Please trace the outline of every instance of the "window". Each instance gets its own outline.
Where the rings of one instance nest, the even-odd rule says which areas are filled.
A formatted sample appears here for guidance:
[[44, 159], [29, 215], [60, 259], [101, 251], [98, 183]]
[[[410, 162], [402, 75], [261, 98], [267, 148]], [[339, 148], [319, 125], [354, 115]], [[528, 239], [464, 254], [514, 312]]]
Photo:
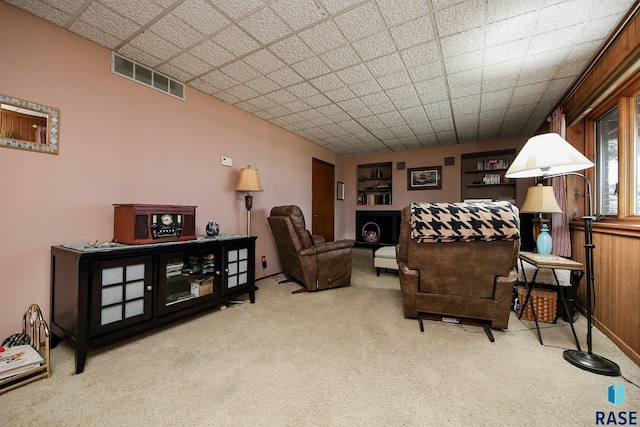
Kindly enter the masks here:
[[596, 181], [595, 185], [596, 201], [596, 213], [600, 215], [609, 216], [616, 216], [618, 212], [618, 107], [616, 106], [601, 117], [595, 121], [596, 131], [595, 146], [596, 170]]

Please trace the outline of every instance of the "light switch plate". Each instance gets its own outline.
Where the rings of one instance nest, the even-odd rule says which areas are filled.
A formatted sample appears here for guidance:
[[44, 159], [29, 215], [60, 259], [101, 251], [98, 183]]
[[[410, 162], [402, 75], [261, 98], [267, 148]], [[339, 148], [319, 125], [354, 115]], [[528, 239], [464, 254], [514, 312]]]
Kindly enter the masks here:
[[221, 158], [221, 165], [228, 166], [232, 166], [232, 158], [223, 156]]

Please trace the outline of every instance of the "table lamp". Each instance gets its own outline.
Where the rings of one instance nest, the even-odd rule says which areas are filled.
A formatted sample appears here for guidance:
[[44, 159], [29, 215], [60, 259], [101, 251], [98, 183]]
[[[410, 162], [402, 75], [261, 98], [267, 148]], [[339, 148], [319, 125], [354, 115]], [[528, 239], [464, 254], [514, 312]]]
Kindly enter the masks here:
[[247, 210], [247, 235], [250, 235], [251, 216], [251, 212], [253, 197], [250, 193], [252, 191], [263, 191], [259, 178], [258, 171], [257, 169], [252, 169], [249, 164], [246, 168], [242, 168], [240, 172], [240, 176], [235, 189], [237, 191], [246, 191], [245, 200], [245, 206]]
[[524, 202], [520, 211], [524, 213], [535, 213], [539, 216], [533, 219], [533, 225], [534, 230], [533, 235], [536, 242], [536, 249], [538, 254], [552, 254], [552, 239], [548, 229], [548, 220], [542, 217], [542, 213], [563, 213], [557, 202], [553, 191], [553, 187], [549, 186], [545, 186], [539, 184], [529, 188]]
[[573, 365], [587, 371], [598, 374], [612, 376], [619, 376], [622, 372], [617, 364], [592, 352], [593, 297], [594, 293], [593, 254], [594, 247], [592, 223], [594, 219], [593, 212], [591, 190], [591, 183], [587, 177], [577, 171], [593, 167], [593, 163], [557, 133], [547, 133], [532, 137], [526, 143], [505, 174], [509, 178], [541, 177], [544, 179], [567, 175], [579, 176], [584, 180], [587, 188], [588, 204], [588, 215], [583, 217], [585, 234], [584, 238], [586, 278], [587, 343], [588, 350], [565, 350], [562, 357]]

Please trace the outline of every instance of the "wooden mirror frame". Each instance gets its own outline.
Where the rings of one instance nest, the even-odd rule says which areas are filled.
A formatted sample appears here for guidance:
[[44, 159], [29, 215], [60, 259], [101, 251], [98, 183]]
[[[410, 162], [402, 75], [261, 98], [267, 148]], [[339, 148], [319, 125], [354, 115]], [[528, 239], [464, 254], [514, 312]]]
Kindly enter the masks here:
[[58, 134], [59, 122], [59, 109], [46, 106], [0, 94], [0, 104], [11, 106], [23, 110], [33, 111], [33, 117], [47, 117], [46, 143], [39, 143], [32, 141], [27, 141], [3, 136], [2, 131], [2, 126], [0, 125], [0, 147], [14, 148], [39, 152], [50, 154], [58, 154], [59, 148]]

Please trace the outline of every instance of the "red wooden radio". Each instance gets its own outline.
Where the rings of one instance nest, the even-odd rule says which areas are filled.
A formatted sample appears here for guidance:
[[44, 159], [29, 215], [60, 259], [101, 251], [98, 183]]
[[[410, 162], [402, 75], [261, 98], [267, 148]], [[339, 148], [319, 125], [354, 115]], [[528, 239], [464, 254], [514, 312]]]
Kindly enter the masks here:
[[195, 229], [195, 206], [140, 204], [114, 204], [114, 242], [129, 244], [143, 244], [176, 241], [196, 240]]

